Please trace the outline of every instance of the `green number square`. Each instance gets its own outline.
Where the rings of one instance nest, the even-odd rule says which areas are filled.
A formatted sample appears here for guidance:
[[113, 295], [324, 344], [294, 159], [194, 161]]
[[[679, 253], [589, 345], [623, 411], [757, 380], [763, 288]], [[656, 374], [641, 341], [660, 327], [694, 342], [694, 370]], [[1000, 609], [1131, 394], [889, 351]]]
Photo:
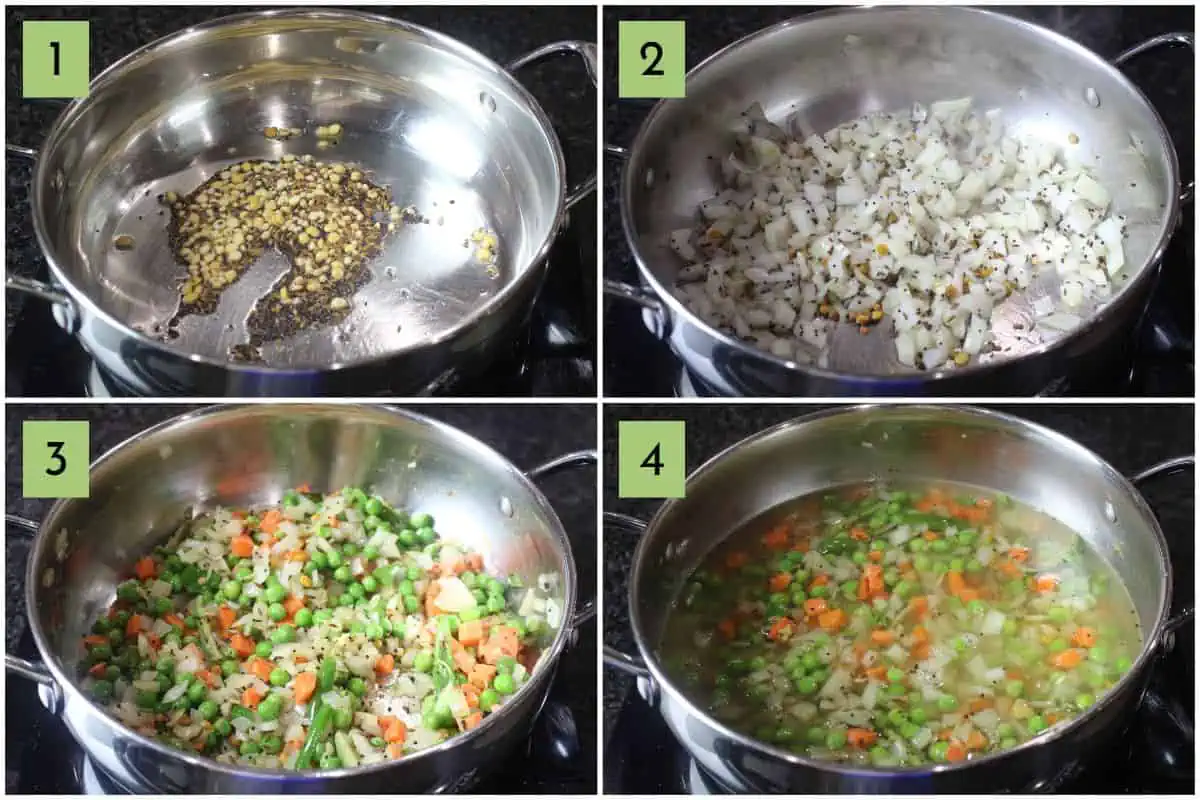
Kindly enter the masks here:
[[685, 458], [685, 423], [681, 421], [618, 421], [618, 495], [622, 498], [680, 498], [684, 497], [686, 463]]
[[680, 98], [685, 96], [685, 23], [681, 21], [620, 21], [618, 31], [618, 97], [623, 98]]
[[85, 21], [25, 21], [22, 26], [22, 98], [80, 98], [87, 96], [90, 80], [90, 44], [89, 23]]
[[24, 421], [22, 429], [22, 495], [27, 498], [84, 498], [89, 496], [90, 435], [88, 421]]

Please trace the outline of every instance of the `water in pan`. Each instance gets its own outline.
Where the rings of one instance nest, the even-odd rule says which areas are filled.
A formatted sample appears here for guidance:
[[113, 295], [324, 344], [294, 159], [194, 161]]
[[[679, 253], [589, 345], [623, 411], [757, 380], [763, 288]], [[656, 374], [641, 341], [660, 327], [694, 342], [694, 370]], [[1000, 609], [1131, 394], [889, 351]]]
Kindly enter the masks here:
[[1084, 712], [1127, 671], [1142, 646], [1134, 608], [1117, 575], [1073, 531], [1041, 512], [968, 487], [858, 486], [794, 501], [757, 518], [717, 547], [693, 574], [674, 610], [661, 650], [667, 669], [689, 695], [718, 720], [759, 740], [814, 757], [886, 767], [961, 760], [1008, 749]]

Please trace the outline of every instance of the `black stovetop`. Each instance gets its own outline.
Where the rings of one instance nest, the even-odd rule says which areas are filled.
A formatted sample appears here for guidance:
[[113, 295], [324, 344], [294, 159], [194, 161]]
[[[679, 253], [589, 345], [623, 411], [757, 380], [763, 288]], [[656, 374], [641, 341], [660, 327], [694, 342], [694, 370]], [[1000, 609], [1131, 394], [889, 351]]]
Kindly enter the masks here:
[[[1192, 397], [1194, 390], [1195, 209], [1189, 204], [1184, 207], [1181, 224], [1164, 255], [1162, 276], [1154, 293], [1142, 331], [1132, 331], [1121, 356], [1114, 359], [1106, 373], [1055, 392], [1067, 396], [1151, 396]], [[610, 297], [604, 303], [606, 397], [666, 397], [679, 395], [684, 371], [669, 348], [647, 330], [638, 306]], [[1023, 17], [1070, 37], [1103, 56], [1110, 57], [1153, 36], [1170, 31], [1194, 31], [1193, 9], [1186, 7], [1092, 6], [1003, 7], [998, 11]], [[689, 67], [726, 45], [767, 25], [820, 8], [746, 5], [734, 7], [680, 8], [667, 15], [654, 8], [609, 8], [604, 13], [605, 49], [617, 49], [617, 19], [673, 18], [687, 21], [686, 62]], [[1153, 103], [1173, 140], [1185, 181], [1194, 176], [1194, 60], [1187, 49], [1174, 47], [1134, 59], [1121, 68]], [[604, 180], [604, 263], [606, 276], [634, 283], [639, 279], [619, 221], [619, 164], [609, 160]], [[604, 121], [606, 142], [628, 146], [653, 102], [617, 99], [615, 60], [606, 60]], [[693, 394], [715, 394], [703, 386], [691, 386]]]

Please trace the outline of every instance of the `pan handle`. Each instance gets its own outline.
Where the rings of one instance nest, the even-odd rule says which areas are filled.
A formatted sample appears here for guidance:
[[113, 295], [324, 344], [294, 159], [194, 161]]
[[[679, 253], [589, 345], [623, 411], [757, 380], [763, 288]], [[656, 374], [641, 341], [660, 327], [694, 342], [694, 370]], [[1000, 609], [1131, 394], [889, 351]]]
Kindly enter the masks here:
[[[45, 688], [48, 708], [56, 715], [60, 712], [64, 700], [62, 690], [43, 663], [18, 657], [6, 652], [4, 657], [6, 672], [32, 681]], [[15, 514], [6, 514], [6, 524], [21, 529], [22, 536], [30, 536], [38, 531], [40, 526], [37, 522]]]
[[[1142, 470], [1130, 478], [1130, 482], [1140, 491], [1144, 485], [1158, 478], [1168, 476], [1195, 468], [1195, 455], [1185, 455], [1164, 460]], [[1173, 648], [1175, 633], [1183, 626], [1194, 621], [1194, 607], [1186, 607], [1174, 613], [1166, 620], [1159, 643], [1166, 652]]]
[[[514, 72], [523, 67], [553, 56], [569, 53], [577, 54], [582, 58], [591, 83], [594, 89], [598, 88], [598, 75], [599, 71], [597, 47], [594, 43], [575, 40], [564, 40], [544, 45], [510, 62], [506, 68], [509, 72]], [[565, 202], [565, 208], [569, 209], [595, 190], [597, 183], [595, 171], [577, 187], [569, 189]]]
[[[1119, 67], [1133, 58], [1146, 52], [1165, 46], [1185, 46], [1194, 51], [1194, 33], [1180, 31], [1167, 33], [1152, 37], [1138, 44], [1133, 46], [1116, 56], [1112, 61], [1113, 65]], [[1194, 178], [1183, 185], [1179, 200], [1182, 204], [1192, 202], [1194, 195]]]
[[[49, 283], [25, 277], [6, 274], [6, 290], [16, 291], [62, 307], [68, 314], [69, 319], [75, 319], [73, 302], [66, 293]], [[6, 152], [18, 157], [29, 161], [36, 162], [38, 155], [38, 150], [6, 142]]]
[[[535, 481], [561, 471], [584, 466], [595, 466], [599, 460], [597, 450], [582, 450], [565, 454], [528, 470], [525, 474], [530, 479]], [[596, 616], [596, 606], [594, 598], [590, 598], [582, 602], [569, 623], [573, 631], [578, 631], [579, 627]]]
[[[650, 673], [643, 661], [639, 656], [626, 653], [611, 645], [605, 644], [603, 648], [603, 660], [604, 666], [637, 678], [646, 680], [649, 684]], [[603, 517], [605, 528], [611, 528], [622, 533], [639, 536], [645, 532], [647, 523], [635, 517], [617, 512], [604, 511]]]

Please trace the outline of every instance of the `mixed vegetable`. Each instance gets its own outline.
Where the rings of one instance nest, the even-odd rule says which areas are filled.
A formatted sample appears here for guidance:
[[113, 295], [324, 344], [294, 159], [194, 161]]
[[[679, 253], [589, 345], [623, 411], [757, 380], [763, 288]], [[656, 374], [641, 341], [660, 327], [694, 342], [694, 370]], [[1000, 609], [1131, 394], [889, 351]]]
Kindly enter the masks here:
[[1128, 671], [1143, 642], [1132, 602], [1113, 570], [1064, 524], [1008, 498], [945, 485], [910, 492], [871, 484], [802, 499], [782, 515], [776, 511], [719, 546], [690, 578], [672, 615], [662, 650], [666, 668], [713, 717], [758, 739], [813, 757], [886, 767], [968, 760], [1016, 746], [1086, 711]]
[[83, 640], [85, 685], [93, 697], [122, 721], [142, 733], [225, 762], [288, 769], [331, 769], [396, 759], [479, 725], [528, 680], [540, 650], [560, 622], [555, 575], [539, 576], [536, 587], [485, 573], [481, 554], [441, 539], [428, 513], [406, 513], [356, 487], [323, 496], [301, 487], [270, 508], [215, 511], [185, 523], [167, 542], [136, 562], [132, 576], [117, 586], [115, 601]]

